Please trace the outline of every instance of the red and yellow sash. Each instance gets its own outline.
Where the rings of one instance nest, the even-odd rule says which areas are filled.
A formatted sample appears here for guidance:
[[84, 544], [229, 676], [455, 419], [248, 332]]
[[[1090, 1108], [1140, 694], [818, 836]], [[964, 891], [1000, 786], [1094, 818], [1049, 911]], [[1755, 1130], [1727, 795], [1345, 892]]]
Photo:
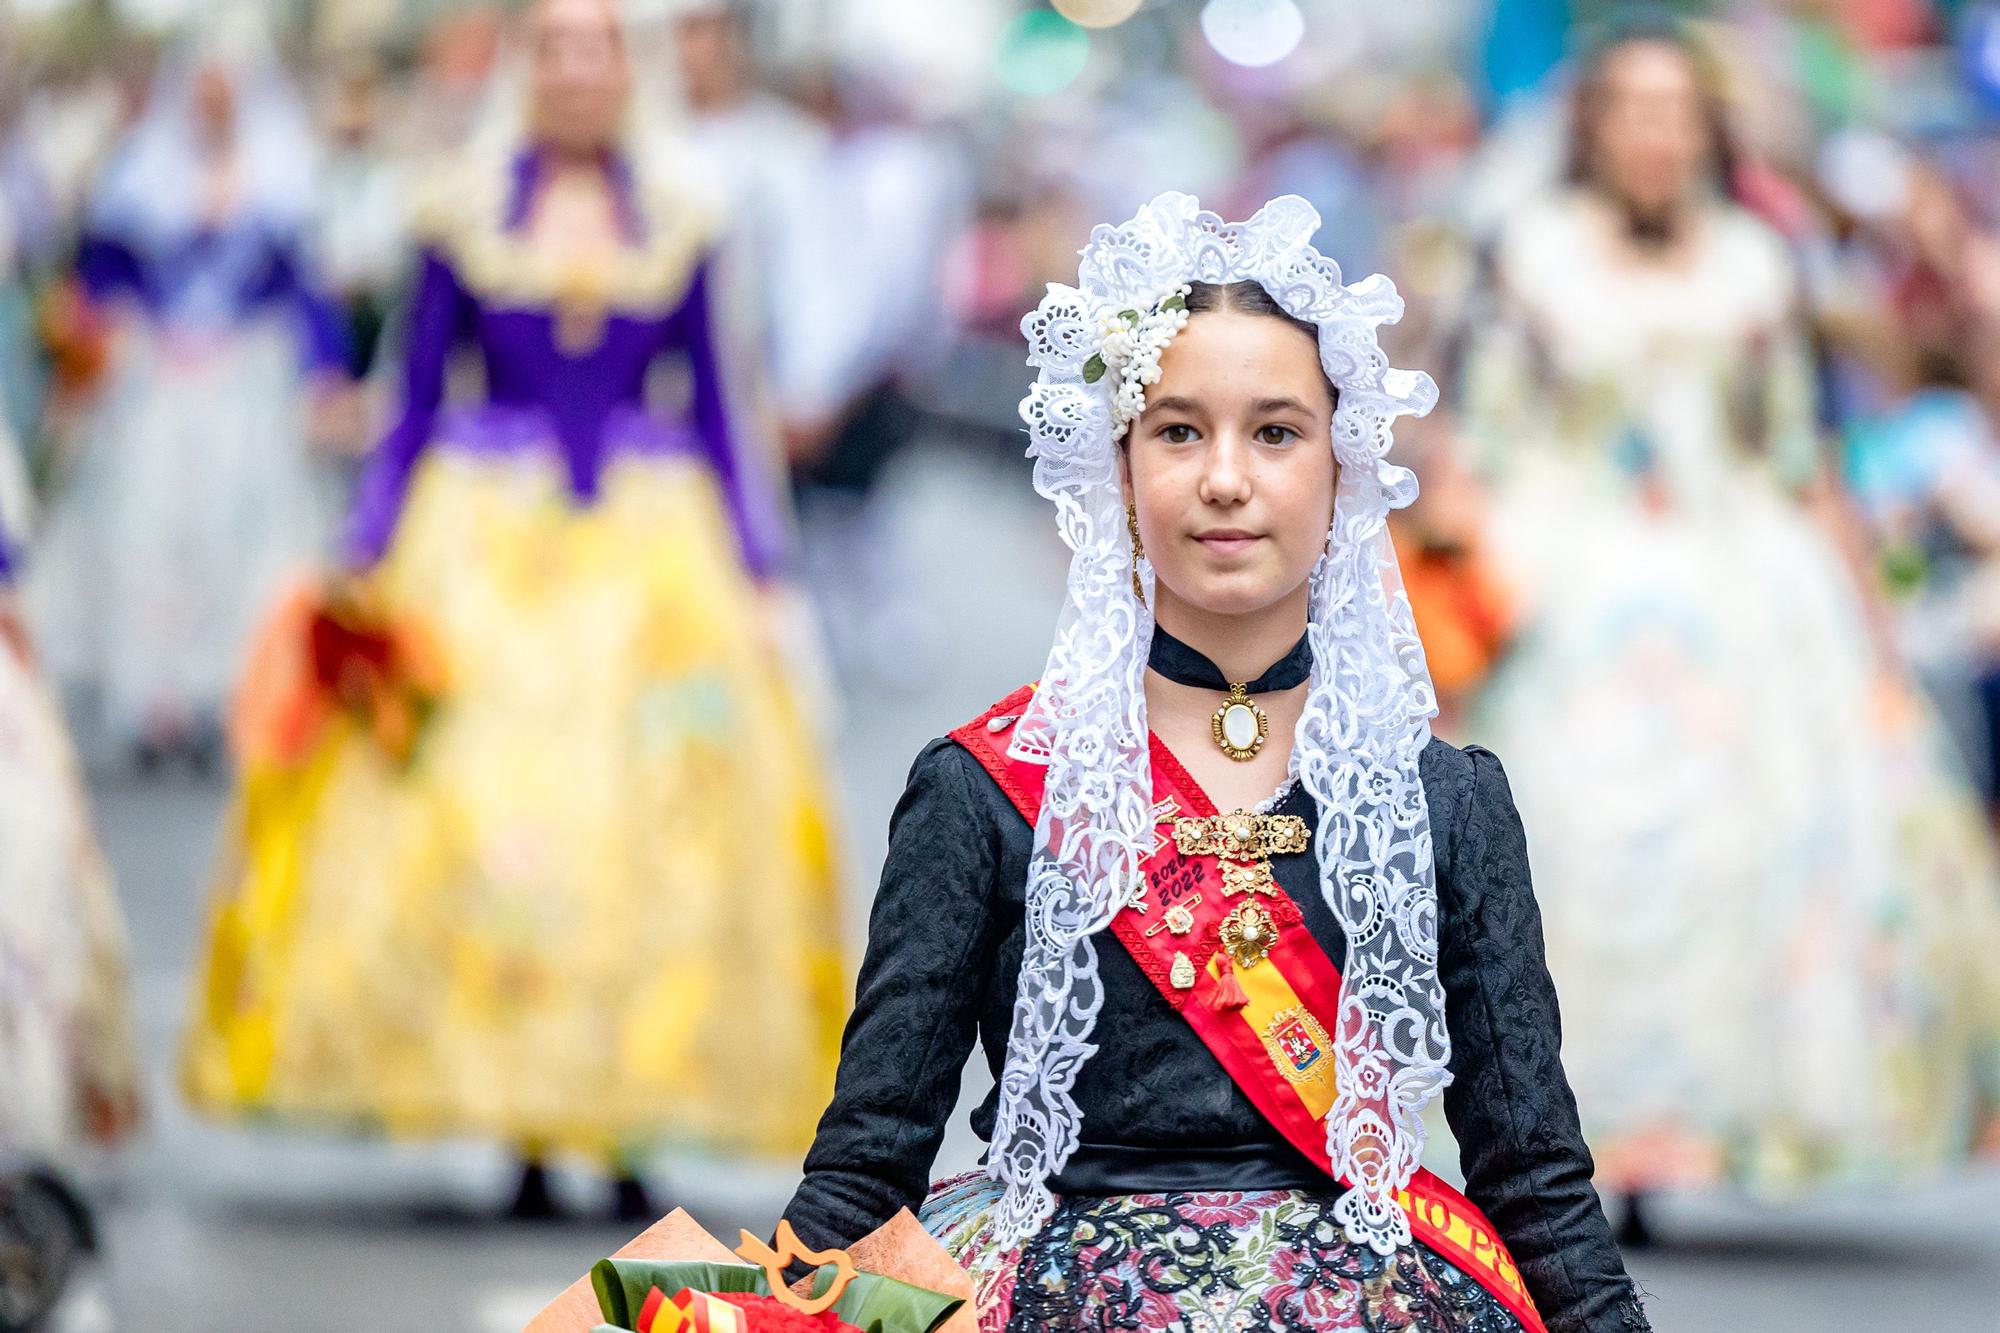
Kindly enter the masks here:
[[[1173, 820], [1216, 815], [1210, 799], [1155, 737], [1151, 748], [1153, 812], [1159, 835], [1143, 867], [1149, 890], [1112, 920], [1111, 931], [1256, 1107], [1298, 1149], [1333, 1176], [1326, 1140], [1326, 1118], [1336, 1098], [1332, 1028], [1342, 981], [1332, 961], [1303, 924], [1298, 908], [1280, 889], [1259, 899], [1277, 928], [1277, 941], [1259, 965], [1234, 968], [1216, 930], [1232, 909], [1218, 856], [1181, 856], [1171, 831]], [[1427, 1170], [1419, 1169], [1399, 1197], [1417, 1239], [1470, 1275], [1516, 1316], [1527, 1333], [1544, 1333], [1544, 1326], [1513, 1261], [1491, 1222], [1461, 1193]], [[1025, 711], [1033, 689], [1024, 686], [951, 735], [980, 762], [1031, 825], [1040, 812], [1046, 768], [1007, 755], [1013, 721]], [[1164, 926], [1166, 912], [1178, 906], [1192, 913], [1194, 928], [1176, 934]], [[1193, 966], [1192, 985], [1175, 983], [1176, 955]]]

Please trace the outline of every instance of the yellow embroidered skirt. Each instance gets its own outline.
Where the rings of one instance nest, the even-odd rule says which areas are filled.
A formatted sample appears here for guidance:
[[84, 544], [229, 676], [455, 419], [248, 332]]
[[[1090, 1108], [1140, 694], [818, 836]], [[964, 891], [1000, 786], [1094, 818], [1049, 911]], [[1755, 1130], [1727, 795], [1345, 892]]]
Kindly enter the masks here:
[[403, 1134], [484, 1136], [544, 1148], [606, 1153], [662, 1143], [788, 1155], [802, 1151], [829, 1093], [845, 1002], [833, 820], [816, 751], [705, 469], [689, 459], [631, 457], [610, 465], [597, 501], [579, 508], [544, 455], [490, 460], [438, 449], [421, 466], [374, 591], [390, 615], [421, 626], [442, 665], [442, 685], [407, 758], [399, 760], [349, 714], [335, 710], [292, 755], [248, 754], [225, 838], [210, 945], [183, 1071], [192, 1100], [210, 1111], [300, 1117]]

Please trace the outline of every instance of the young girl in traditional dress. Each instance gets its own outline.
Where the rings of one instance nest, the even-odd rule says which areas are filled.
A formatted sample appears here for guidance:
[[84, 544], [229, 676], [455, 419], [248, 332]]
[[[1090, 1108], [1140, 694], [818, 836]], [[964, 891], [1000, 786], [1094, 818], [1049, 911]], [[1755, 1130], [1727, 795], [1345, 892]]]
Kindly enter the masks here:
[[[765, 626], [762, 589], [785, 555], [780, 514], [732, 413], [716, 352], [707, 218], [631, 141], [625, 37], [609, 0], [545, 0], [528, 15], [529, 115], [497, 152], [445, 175], [419, 222], [425, 245], [403, 347], [405, 409], [369, 463], [348, 537], [355, 574], [296, 647], [334, 695], [253, 728], [187, 1076], [203, 1107], [372, 1125], [394, 1132], [486, 1135], [514, 1145], [527, 1161], [517, 1211], [549, 1211], [542, 1157], [564, 1149], [589, 1154], [621, 1174], [620, 1212], [647, 1214], [630, 1154], [657, 1142], [778, 1155], [802, 1147], [831, 1075], [841, 979], [834, 837], [814, 743]], [[483, 391], [449, 402], [447, 371], [464, 350], [483, 363]]]
[[[1633, 1330], [1647, 1325], [1590, 1184], [1592, 1168], [1558, 1056], [1560, 1033], [1519, 821], [1497, 758], [1430, 738], [1434, 699], [1385, 521], [1416, 494], [1412, 475], [1387, 461], [1393, 419], [1433, 405], [1429, 378], [1387, 366], [1375, 330], [1401, 313], [1394, 287], [1378, 276], [1349, 286], [1311, 244], [1319, 218], [1291, 196], [1234, 225], [1172, 193], [1091, 237], [1075, 288], [1056, 285], [1023, 325], [1040, 378], [1025, 403], [1039, 491], [1053, 501], [1073, 555], [1066, 615], [1041, 678], [922, 752], [897, 813], [835, 1094], [787, 1215], [808, 1244], [853, 1241], [908, 1205], [974, 1275], [982, 1329]], [[928, 1174], [975, 1037], [998, 1083], [973, 1120], [990, 1145], [985, 1171], [930, 1186]], [[1424, 1108], [1439, 1092], [1462, 1147], [1465, 1194], [1419, 1168]]]

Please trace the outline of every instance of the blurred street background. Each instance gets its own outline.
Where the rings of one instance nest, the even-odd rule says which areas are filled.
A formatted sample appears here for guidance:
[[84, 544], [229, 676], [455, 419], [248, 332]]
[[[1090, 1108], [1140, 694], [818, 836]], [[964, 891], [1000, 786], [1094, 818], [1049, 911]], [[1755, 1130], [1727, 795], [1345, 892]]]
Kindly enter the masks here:
[[[1040, 671], [1068, 557], [1031, 482], [1015, 408], [1029, 381], [1017, 324], [1050, 280], [1070, 280], [1089, 228], [1177, 188], [1233, 219], [1281, 192], [1304, 194], [1323, 215], [1319, 244], [1352, 278], [1385, 271], [1409, 302], [1390, 359], [1437, 376], [1445, 405], [1397, 436], [1427, 490], [1399, 535], [1452, 739], [1484, 739], [1496, 680], [1534, 609], [1477, 535], [1505, 485], [1471, 458], [1504, 415], [1460, 391], [1493, 357], [1481, 336], [1502, 322], [1504, 235], [1563, 183], [1581, 51], [1633, 11], [1592, 0], [743, 0], [629, 0], [636, 123], [724, 222], [718, 325], [762, 471], [793, 499], [790, 637], [804, 709], [828, 749], [849, 886], [841, 916], [858, 952], [890, 812], [918, 749]], [[183, 1100], [178, 1064], [195, 999], [234, 768], [219, 711], [131, 709], [69, 678], [62, 599], [31, 586], [60, 543], [65, 499], [89, 489], [103, 403], [129, 388], [79, 257], [118, 144], [158, 109], [163, 72], [192, 51], [235, 73], [235, 105], [296, 109], [298, 257], [339, 346], [274, 391], [340, 496], [313, 501], [339, 512], [401, 395], [419, 189], [484, 132], [518, 49], [517, 7], [445, 0], [0, 0], [0, 534], [24, 591], [0, 606], [26, 632], [66, 713], [126, 928], [145, 1124], [120, 1146], [64, 1156], [103, 1233], [49, 1326], [58, 1333], [118, 1330], [511, 1330], [636, 1228], [606, 1217], [595, 1163], [552, 1162], [569, 1221], [507, 1220], [518, 1165], [504, 1145], [363, 1138], [199, 1117]], [[2000, 5], [1982, 0], [1713, 0], [1647, 12], [1699, 38], [1730, 130], [1726, 191], [1787, 274], [1781, 305], [1808, 353], [1798, 419], [1812, 443], [1797, 490], [1846, 558], [1860, 651], [1880, 668], [1882, 710], [1928, 717], [1988, 857], [2000, 731]], [[1966, 1123], [1945, 1163], [1872, 1190], [1849, 1181], [1766, 1192], [1713, 1184], [1649, 1194], [1651, 1244], [1627, 1254], [1661, 1333], [1733, 1329], [2000, 1330], [2000, 1171]], [[655, 1201], [685, 1205], [718, 1236], [769, 1227], [797, 1181], [797, 1163], [686, 1152], [638, 1162]], [[968, 1168], [979, 1154], [960, 1107], [935, 1174]], [[1586, 279], [1566, 299], [1616, 317], [1632, 293]], [[856, 432], [880, 446], [857, 481], [829, 462]], [[1770, 277], [1722, 260], [1719, 303]], [[171, 354], [199, 357], [214, 329], [197, 327]], [[1565, 984], [1565, 1016], [1594, 1004]], [[1606, 451], [1659, 447], [1622, 434]]]
[[[203, 876], [225, 793], [193, 780], [142, 783], [118, 773], [97, 783], [105, 834], [133, 923], [138, 1006], [158, 1123], [111, 1196], [108, 1286], [83, 1288], [91, 1309], [74, 1311], [78, 1327], [126, 1327], [127, 1312], [150, 1310], [169, 1329], [258, 1330], [281, 1291], [298, 1330], [453, 1330], [457, 1333], [510, 1333], [595, 1258], [622, 1243], [631, 1230], [608, 1224], [526, 1225], [495, 1221], [512, 1183], [505, 1154], [482, 1146], [381, 1145], [203, 1125], [178, 1105], [171, 1074], [203, 911], [188, 883]], [[1677, 1198], [1661, 1217], [1662, 1245], [1627, 1257], [1660, 1333], [1707, 1333], [1711, 1330], [1926, 1329], [1972, 1332], [2000, 1327], [2000, 1242], [1987, 1222], [2000, 1205], [2000, 1172], [1988, 1167], [1956, 1181], [1905, 1191], [1881, 1217], [1851, 1194], [1777, 1210], [1712, 1193]], [[952, 550], [954, 559], [928, 563], [913, 592], [954, 644], [931, 687], [890, 698], [862, 691], [845, 701], [842, 777], [856, 835], [849, 852], [860, 883], [880, 864], [881, 835], [910, 761], [943, 717], [969, 716], [1039, 669], [1034, 649], [1060, 589], [1060, 562], [1042, 538], [1045, 515], [1013, 467], [934, 440], [893, 483], [893, 520], [919, 549]], [[666, 1156], [658, 1163], [658, 1196], [685, 1205], [718, 1237], [768, 1225], [796, 1182], [787, 1165]], [[936, 1174], [972, 1167], [980, 1148], [964, 1117], [987, 1080], [974, 1071]], [[570, 1181], [582, 1206], [594, 1202], [588, 1181]], [[863, 895], [849, 926], [860, 936]]]

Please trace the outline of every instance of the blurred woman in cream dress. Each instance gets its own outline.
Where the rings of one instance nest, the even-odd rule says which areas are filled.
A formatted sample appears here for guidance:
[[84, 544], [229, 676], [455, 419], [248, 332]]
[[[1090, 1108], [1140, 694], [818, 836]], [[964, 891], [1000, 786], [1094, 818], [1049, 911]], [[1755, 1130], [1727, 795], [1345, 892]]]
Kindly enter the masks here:
[[1515, 220], [1498, 241], [1490, 316], [1473, 335], [1464, 418], [1493, 491], [1491, 546], [1524, 616], [1515, 649], [1485, 687], [1468, 734], [1506, 753], [1529, 828], [1553, 971], [1565, 998], [1564, 1053], [1604, 1185], [1626, 1194], [1723, 1178], [1762, 1193], [1786, 1193], [1812, 1181], [1906, 1179], [1963, 1157], [2000, 1070], [2000, 891], [1977, 800], [1906, 675], [1878, 645], [1855, 573], [1821, 515], [1828, 486], [1816, 442], [1812, 372], [1789, 261], [1778, 236], [1726, 199], [1727, 145], [1695, 55], [1671, 33], [1615, 41], [1587, 69], [1579, 94], [1574, 185]]
[[[0, 522], [0, 1151], [62, 1163], [86, 1143], [115, 1141], [133, 1126], [139, 1101], [139, 1076], [128, 1016], [125, 937], [109, 873], [97, 845], [81, 778], [60, 713], [37, 673], [13, 577], [26, 556]], [[0, 470], [13, 444], [0, 432]]]

